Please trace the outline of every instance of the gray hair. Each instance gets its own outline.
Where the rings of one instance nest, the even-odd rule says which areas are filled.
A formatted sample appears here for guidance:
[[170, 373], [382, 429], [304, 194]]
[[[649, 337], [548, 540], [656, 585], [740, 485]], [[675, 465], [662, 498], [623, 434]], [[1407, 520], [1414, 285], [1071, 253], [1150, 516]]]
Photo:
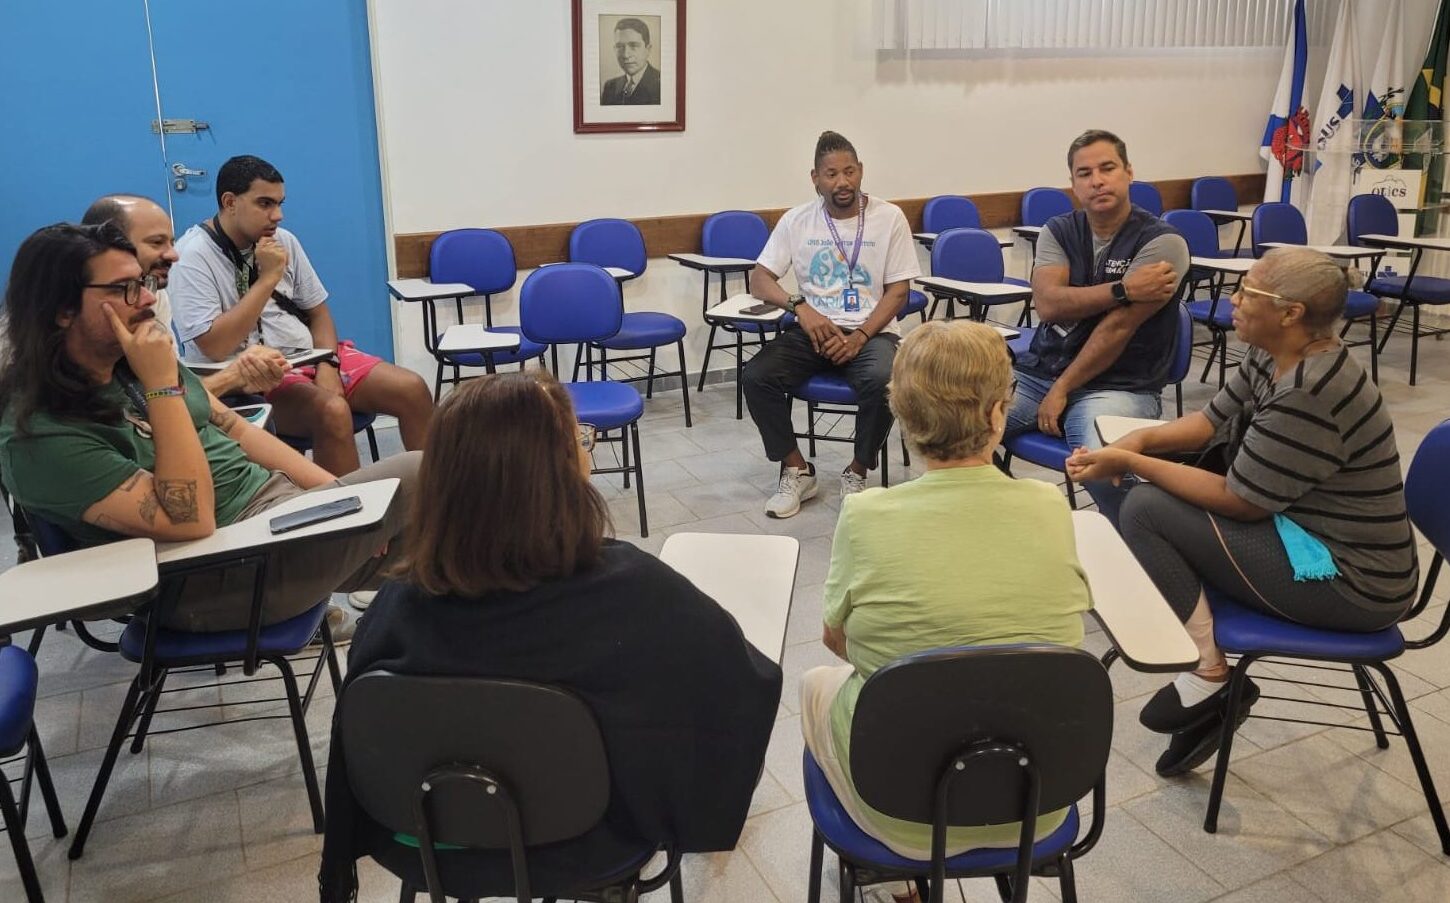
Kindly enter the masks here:
[[1282, 247], [1269, 250], [1252, 270], [1265, 289], [1299, 303], [1306, 309], [1302, 319], [1307, 332], [1316, 337], [1327, 337], [1334, 334], [1334, 328], [1343, 314], [1350, 282], [1344, 269], [1326, 254], [1306, 247]]

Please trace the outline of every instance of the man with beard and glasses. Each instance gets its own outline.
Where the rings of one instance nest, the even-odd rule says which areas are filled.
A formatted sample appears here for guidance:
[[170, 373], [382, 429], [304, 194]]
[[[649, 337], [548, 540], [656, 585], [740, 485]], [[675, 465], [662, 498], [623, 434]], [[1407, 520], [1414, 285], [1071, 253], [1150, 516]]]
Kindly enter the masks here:
[[[157, 320], [168, 329], [172, 328], [170, 305], [166, 293], [171, 267], [178, 260], [172, 222], [168, 214], [152, 200], [141, 195], [113, 194], [96, 199], [84, 213], [82, 224], [95, 226], [108, 221], [116, 224], [136, 248], [136, 256], [156, 300], [152, 310]], [[281, 351], [262, 345], [254, 345], [245, 349], [222, 370], [202, 376], [202, 382], [209, 393], [220, 398], [238, 393], [261, 394], [269, 392], [279, 384], [290, 367]]]
[[[805, 459], [797, 444], [791, 416], [792, 392], [812, 375], [836, 371], [849, 382], [859, 401], [853, 459], [839, 477], [842, 495], [861, 491], [894, 422], [885, 396], [900, 332], [896, 318], [907, 299], [909, 282], [920, 274], [908, 222], [899, 207], [861, 192], [863, 166], [850, 141], [829, 130], [819, 137], [810, 174], [818, 198], [789, 210], [777, 224], [750, 275], [751, 295], [792, 312], [798, 322], [760, 350], [743, 371], [743, 392], [770, 461], [781, 463], [776, 492], [766, 503], [766, 516], [783, 519], [797, 514], [801, 503], [817, 495], [816, 468]], [[779, 279], [793, 270], [800, 292], [793, 295], [781, 286]]]
[[[171, 334], [154, 316], [155, 297], [146, 286], [133, 246], [117, 226], [109, 222], [98, 226], [52, 225], [33, 233], [18, 249], [4, 296], [4, 355], [0, 365], [0, 472], [13, 499], [87, 547], [131, 535], [167, 542], [203, 538], [220, 527], [260, 513], [311, 489], [397, 477], [402, 483], [380, 528], [365, 534], [319, 538], [278, 548], [269, 561], [264, 592], [262, 624], [275, 623], [300, 614], [334, 591], [377, 588], [384, 570], [403, 552], [402, 532], [416, 479], [419, 453], [398, 455], [339, 479], [224, 406], [177, 359]], [[192, 631], [221, 631], [247, 628], [252, 582], [221, 573], [190, 577], [167, 626]], [[346, 615], [336, 607], [327, 616], [335, 637], [345, 632]]]

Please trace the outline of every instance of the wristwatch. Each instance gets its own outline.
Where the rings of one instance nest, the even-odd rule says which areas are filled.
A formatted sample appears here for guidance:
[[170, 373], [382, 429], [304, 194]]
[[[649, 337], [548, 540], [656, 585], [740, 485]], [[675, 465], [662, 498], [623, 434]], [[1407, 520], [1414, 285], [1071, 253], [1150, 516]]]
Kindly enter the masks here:
[[796, 307], [805, 302], [805, 297], [800, 294], [795, 294], [788, 297], [786, 304], [786, 307], [789, 312], [794, 313]]
[[1114, 281], [1110, 286], [1113, 297], [1118, 306], [1125, 307], [1130, 306], [1131, 302], [1127, 295], [1126, 289], [1121, 281]]

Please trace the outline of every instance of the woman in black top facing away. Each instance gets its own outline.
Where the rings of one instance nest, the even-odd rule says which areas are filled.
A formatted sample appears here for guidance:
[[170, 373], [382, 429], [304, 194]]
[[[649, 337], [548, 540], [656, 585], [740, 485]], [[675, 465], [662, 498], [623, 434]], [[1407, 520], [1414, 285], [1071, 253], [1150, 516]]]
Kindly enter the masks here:
[[[350, 649], [348, 681], [372, 669], [419, 675], [463, 675], [521, 679], [559, 686], [580, 696], [598, 720], [612, 773], [609, 806], [601, 823], [583, 836], [530, 851], [530, 870], [564, 881], [594, 879], [618, 864], [618, 850], [644, 843], [671, 844], [682, 853], [732, 849], [744, 822], [777, 711], [782, 679], [779, 667], [748, 644], [732, 617], [674, 570], [628, 543], [606, 538], [607, 509], [589, 479], [593, 427], [578, 425], [566, 390], [545, 370], [484, 376], [456, 390], [437, 410], [430, 428], [411, 522], [410, 555], [363, 616]], [[363, 814], [352, 796], [335, 723], [327, 782], [327, 822], [321, 877], [323, 902], [356, 899], [355, 859], [365, 855], [418, 855]], [[468, 851], [439, 857], [466, 857], [479, 897], [512, 892], [508, 854]]]
[[[1073, 479], [1113, 479], [1132, 472], [1149, 481], [1127, 494], [1120, 525], [1125, 541], [1186, 626], [1200, 651], [1199, 668], [1160, 690], [1139, 717], [1149, 729], [1175, 735], [1156, 767], [1163, 776], [1182, 773], [1207, 760], [1218, 747], [1229, 669], [1213, 637], [1212, 616], [1201, 588], [1206, 582], [1243, 605], [1299, 624], [1342, 631], [1374, 632], [1398, 621], [1413, 602], [1418, 582], [1415, 544], [1408, 518], [1392, 420], [1376, 385], [1336, 336], [1349, 286], [1344, 271], [1326, 255], [1306, 248], [1273, 249], [1252, 267], [1231, 299], [1236, 335], [1250, 346], [1238, 370], [1204, 409], [1159, 427], [1136, 431], [1104, 450], [1074, 453], [1067, 468]], [[1206, 450], [1220, 451], [1224, 474], [1150, 457], [1155, 454]], [[1250, 682], [1243, 699], [1250, 704], [1259, 694]]]

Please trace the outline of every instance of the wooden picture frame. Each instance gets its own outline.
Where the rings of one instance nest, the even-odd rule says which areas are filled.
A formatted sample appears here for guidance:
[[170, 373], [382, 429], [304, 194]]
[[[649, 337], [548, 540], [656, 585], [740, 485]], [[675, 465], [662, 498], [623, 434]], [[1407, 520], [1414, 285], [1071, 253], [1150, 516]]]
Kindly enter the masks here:
[[686, 72], [686, 0], [572, 0], [573, 115], [575, 133], [661, 132], [685, 130]]

